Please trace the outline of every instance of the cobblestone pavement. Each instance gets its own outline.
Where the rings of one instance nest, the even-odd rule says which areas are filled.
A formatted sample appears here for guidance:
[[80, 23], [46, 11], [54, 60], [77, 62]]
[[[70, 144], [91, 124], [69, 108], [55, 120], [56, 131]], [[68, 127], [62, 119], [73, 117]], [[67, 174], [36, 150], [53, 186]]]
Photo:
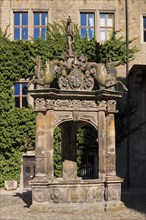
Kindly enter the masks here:
[[138, 193], [140, 192], [127, 192], [123, 193], [122, 200], [126, 206], [128, 208], [122, 209], [124, 210], [115, 211], [101, 212], [94, 210], [94, 212], [89, 212], [79, 209], [75, 211], [72, 211], [68, 213], [65, 213], [63, 209], [59, 211], [54, 209], [47, 212], [43, 212], [43, 213], [32, 211], [34, 212], [30, 212], [31, 200], [31, 191], [29, 190], [25, 191], [19, 190], [21, 189], [14, 191], [7, 191], [3, 189], [0, 189], [0, 220], [146, 220], [146, 192]]

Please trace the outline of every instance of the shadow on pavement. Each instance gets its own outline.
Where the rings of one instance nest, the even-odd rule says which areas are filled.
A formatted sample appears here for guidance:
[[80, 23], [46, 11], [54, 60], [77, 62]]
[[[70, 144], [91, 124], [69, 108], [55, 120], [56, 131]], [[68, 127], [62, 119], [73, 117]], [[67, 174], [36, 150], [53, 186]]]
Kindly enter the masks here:
[[19, 193], [18, 191], [15, 196], [16, 196], [22, 199], [23, 201], [23, 202], [27, 205], [23, 206], [29, 208], [31, 206], [32, 202], [32, 191], [31, 190], [27, 190], [27, 191]]
[[132, 209], [139, 212], [144, 213], [146, 214], [146, 190], [145, 192], [127, 191], [122, 191], [122, 199], [121, 199], [123, 203], [124, 203], [127, 208]]

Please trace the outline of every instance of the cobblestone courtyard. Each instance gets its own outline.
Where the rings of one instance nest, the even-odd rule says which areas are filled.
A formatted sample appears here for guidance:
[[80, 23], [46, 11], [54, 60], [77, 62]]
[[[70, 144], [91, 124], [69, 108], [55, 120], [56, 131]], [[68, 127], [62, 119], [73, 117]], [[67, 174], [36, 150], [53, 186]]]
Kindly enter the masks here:
[[50, 210], [47, 212], [43, 213], [35, 212], [31, 212], [30, 214], [30, 210], [29, 208], [31, 205], [31, 192], [30, 190], [24, 191], [20, 190], [12, 191], [7, 191], [1, 188], [0, 193], [0, 220], [146, 220], [146, 192], [124, 192], [122, 196], [122, 200], [126, 206], [127, 208], [123, 210], [117, 211], [99, 212], [93, 211], [95, 212], [89, 212], [89, 210], [84, 211], [79, 208], [75, 211], [72, 211], [68, 213], [65, 213], [64, 209], [60, 210]]

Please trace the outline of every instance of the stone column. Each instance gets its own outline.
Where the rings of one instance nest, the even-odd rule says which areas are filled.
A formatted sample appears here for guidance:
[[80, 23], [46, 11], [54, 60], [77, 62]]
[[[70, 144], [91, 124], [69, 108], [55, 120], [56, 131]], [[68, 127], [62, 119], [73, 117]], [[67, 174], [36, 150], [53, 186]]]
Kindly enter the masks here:
[[53, 179], [54, 175], [54, 131], [55, 127], [54, 118], [54, 112], [53, 110], [49, 110], [46, 115], [46, 169], [47, 175], [49, 179]]
[[73, 179], [77, 178], [77, 158], [76, 141], [76, 130], [75, 123], [73, 122], [67, 122], [63, 124], [62, 142], [62, 152], [63, 158], [62, 156], [63, 162], [63, 179]]
[[105, 116], [106, 106], [106, 101], [102, 101], [99, 103], [98, 110], [99, 110], [98, 115], [98, 134], [99, 150], [99, 178], [104, 178], [106, 174], [106, 120]]
[[114, 114], [112, 113], [108, 113], [106, 119], [106, 143], [107, 147], [106, 152], [106, 176], [115, 176], [116, 174], [116, 162], [115, 164], [116, 159], [115, 144], [115, 123]]
[[106, 126], [106, 169], [105, 188], [105, 194], [106, 206], [106, 210], [109, 210], [122, 208], [124, 207], [122, 202], [121, 201], [121, 185], [122, 179], [116, 176], [116, 152], [115, 147], [116, 149], [115, 142], [115, 120], [114, 115], [117, 111], [116, 110], [116, 101], [114, 100], [109, 100], [107, 103], [107, 107]]
[[46, 134], [45, 121], [46, 117], [45, 116], [45, 112], [36, 112], [36, 138], [35, 143], [36, 141], [35, 148], [35, 154], [36, 164], [35, 173], [35, 177], [46, 177], [46, 160], [45, 143], [46, 139], [45, 132]]

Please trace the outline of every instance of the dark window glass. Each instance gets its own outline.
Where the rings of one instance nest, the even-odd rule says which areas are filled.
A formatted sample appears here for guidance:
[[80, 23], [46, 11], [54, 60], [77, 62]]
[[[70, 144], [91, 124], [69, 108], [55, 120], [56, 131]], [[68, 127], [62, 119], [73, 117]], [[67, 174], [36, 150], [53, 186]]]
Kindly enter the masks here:
[[81, 37], [84, 38], [87, 32], [87, 35], [88, 39], [92, 39], [90, 38], [94, 37], [95, 32], [94, 27], [95, 29], [95, 14], [93, 13], [81, 13], [80, 16], [80, 29]]
[[46, 13], [42, 13], [42, 25], [46, 25], [45, 26], [47, 25], [47, 20], [48, 14]]
[[40, 29], [38, 28], [34, 28], [34, 39], [36, 39], [40, 37]]
[[27, 95], [28, 90], [27, 89], [27, 84], [23, 83], [25, 84], [22, 84], [22, 95]]
[[48, 15], [48, 13], [42, 12], [35, 12], [34, 15], [34, 39], [40, 38], [40, 37], [45, 40], [46, 38], [46, 30]]
[[20, 28], [14, 28], [14, 40], [19, 40], [20, 38]]
[[27, 96], [28, 92], [27, 87], [27, 83], [18, 83], [14, 85], [14, 90], [15, 102], [15, 106], [19, 108], [24, 107], [28, 108], [26, 107], [28, 107]]
[[86, 14], [85, 13], [81, 13], [80, 22], [81, 27], [82, 26], [86, 26]]
[[40, 13], [34, 13], [34, 25], [40, 25]]
[[14, 13], [14, 25], [20, 25], [20, 13]]
[[22, 97], [22, 107], [26, 107], [27, 109], [28, 106], [27, 97]]
[[20, 84], [15, 84], [14, 87], [14, 95], [20, 95]]
[[22, 40], [27, 40], [28, 38], [28, 29], [26, 28], [22, 28]]
[[28, 13], [22, 12], [24, 13], [19, 12], [21, 13], [16, 12], [18, 13], [14, 13], [14, 40], [28, 40]]
[[42, 28], [42, 39], [45, 40], [46, 36], [46, 28]]
[[144, 29], [146, 29], [146, 17], [144, 17], [143, 20], [144, 25]]
[[144, 42], [146, 42], [146, 30], [144, 33]]
[[22, 13], [22, 25], [26, 25], [27, 27], [28, 23], [28, 13]]
[[19, 108], [20, 108], [20, 97], [15, 97], [15, 106]]
[[86, 34], [86, 28], [81, 28], [81, 38], [84, 38]]

